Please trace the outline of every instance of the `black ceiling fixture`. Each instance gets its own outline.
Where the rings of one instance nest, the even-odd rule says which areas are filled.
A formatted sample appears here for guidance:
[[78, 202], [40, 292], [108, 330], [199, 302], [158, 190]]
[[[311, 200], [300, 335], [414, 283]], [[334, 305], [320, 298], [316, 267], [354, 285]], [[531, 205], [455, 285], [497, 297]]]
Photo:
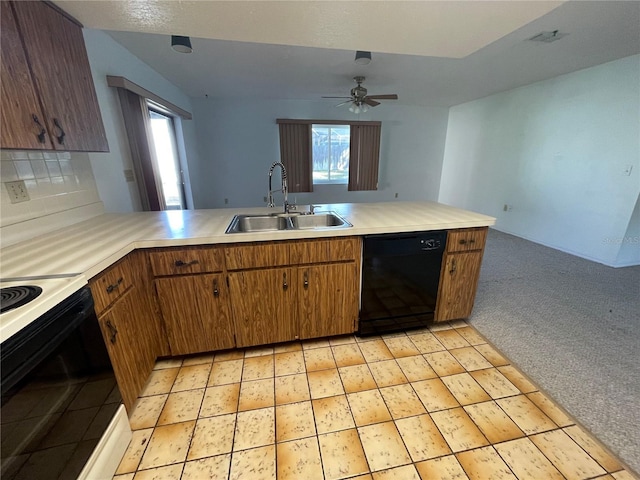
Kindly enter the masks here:
[[177, 52], [182, 53], [192, 53], [193, 50], [189, 36], [183, 36], [171, 35], [171, 45], [173, 49]]
[[371, 52], [367, 51], [356, 51], [355, 59], [355, 63], [362, 65], [368, 65], [371, 61], [372, 57]]

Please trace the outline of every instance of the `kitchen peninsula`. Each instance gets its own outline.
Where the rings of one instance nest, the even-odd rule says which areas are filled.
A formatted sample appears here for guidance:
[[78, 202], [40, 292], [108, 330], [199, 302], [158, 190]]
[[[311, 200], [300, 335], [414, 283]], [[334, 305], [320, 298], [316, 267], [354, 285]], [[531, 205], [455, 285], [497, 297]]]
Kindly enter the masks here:
[[[236, 213], [273, 213], [273, 209], [255, 208], [103, 214], [63, 229], [3, 248], [0, 252], [3, 282], [51, 276], [64, 276], [75, 279], [73, 286], [38, 298], [33, 303], [55, 304], [89, 282], [98, 315], [126, 406], [130, 410], [157, 357], [331, 335], [354, 332], [355, 322], [350, 317], [325, 329], [295, 324], [277, 325], [271, 337], [256, 337], [255, 326], [238, 324], [238, 319], [259, 308], [248, 301], [253, 284], [288, 292], [288, 298], [280, 301], [267, 294], [260, 309], [298, 308], [307, 301], [317, 301], [322, 290], [307, 289], [314, 279], [326, 279], [348, 298], [325, 309], [307, 303], [305, 312], [338, 316], [343, 307], [356, 317], [360, 283], [361, 237], [365, 235], [439, 230], [456, 231], [450, 238], [457, 238], [467, 230], [482, 241], [477, 243], [478, 260], [471, 276], [459, 273], [467, 281], [471, 281], [467, 294], [472, 306], [486, 228], [495, 223], [495, 218], [431, 202], [394, 202], [386, 203], [321, 205], [315, 212], [334, 211], [352, 224], [352, 228], [273, 231], [230, 235], [223, 233]], [[33, 307], [26, 314], [15, 316], [9, 324], [2, 320], [3, 341], [36, 318]], [[198, 291], [208, 294], [209, 300], [194, 304], [176, 305], [180, 300]], [[193, 317], [210, 314], [217, 319], [212, 331]], [[278, 276], [277, 285], [265, 276], [272, 269]], [[207, 331], [219, 332], [214, 340], [203, 338]], [[298, 319], [301, 311], [290, 311], [284, 317]], [[123, 368], [123, 364], [139, 366], [139, 372]], [[197, 322], [190, 326], [185, 319]]]

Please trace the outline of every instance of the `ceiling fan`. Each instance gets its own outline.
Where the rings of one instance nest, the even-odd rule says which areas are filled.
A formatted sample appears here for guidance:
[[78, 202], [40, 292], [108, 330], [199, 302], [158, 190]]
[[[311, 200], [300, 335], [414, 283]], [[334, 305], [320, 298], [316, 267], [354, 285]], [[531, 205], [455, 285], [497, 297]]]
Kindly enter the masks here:
[[340, 106], [350, 104], [349, 110], [354, 113], [366, 112], [369, 107], [375, 107], [381, 103], [376, 100], [398, 100], [398, 94], [372, 95], [367, 95], [368, 91], [362, 84], [365, 80], [365, 76], [355, 76], [353, 79], [358, 85], [350, 90], [350, 96], [341, 96], [337, 97], [331, 96], [324, 96], [321, 98], [346, 98], [347, 100], [335, 106]]

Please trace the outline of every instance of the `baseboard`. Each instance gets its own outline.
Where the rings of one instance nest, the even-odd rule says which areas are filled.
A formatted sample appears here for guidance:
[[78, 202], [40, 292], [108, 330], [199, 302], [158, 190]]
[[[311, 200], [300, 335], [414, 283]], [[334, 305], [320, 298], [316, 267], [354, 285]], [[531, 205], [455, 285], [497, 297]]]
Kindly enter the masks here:
[[127, 448], [132, 437], [132, 433], [126, 411], [123, 405], [121, 405], [82, 471], [78, 477], [78, 480], [111, 480]]
[[635, 262], [615, 263], [615, 264], [604, 261], [598, 258], [590, 257], [590, 256], [551, 244], [517, 233], [501, 228], [496, 228], [495, 225], [490, 227], [491, 228], [504, 233], [550, 248], [590, 261], [614, 268], [618, 268], [632, 266], [638, 266], [640, 263]]

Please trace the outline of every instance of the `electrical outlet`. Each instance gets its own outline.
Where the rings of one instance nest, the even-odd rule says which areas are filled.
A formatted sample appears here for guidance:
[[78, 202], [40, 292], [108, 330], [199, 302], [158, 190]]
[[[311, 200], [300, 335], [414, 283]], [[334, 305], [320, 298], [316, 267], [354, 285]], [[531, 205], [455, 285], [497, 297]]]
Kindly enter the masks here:
[[18, 180], [20, 181], [5, 182], [5, 184], [10, 200], [12, 204], [23, 202], [31, 200], [30, 199], [24, 180]]
[[225, 198], [224, 200], [224, 204], [228, 204], [229, 203], [228, 198]]
[[266, 203], [268, 200], [267, 196], [264, 196], [263, 199], [264, 202]]
[[512, 209], [513, 208], [512, 205], [506, 204], [504, 204], [503, 211], [508, 212], [510, 212]]
[[132, 169], [125, 169], [124, 172], [124, 174], [126, 182], [134, 182], [135, 180], [135, 178], [134, 173]]
[[398, 193], [395, 193], [395, 198], [398, 198]]

